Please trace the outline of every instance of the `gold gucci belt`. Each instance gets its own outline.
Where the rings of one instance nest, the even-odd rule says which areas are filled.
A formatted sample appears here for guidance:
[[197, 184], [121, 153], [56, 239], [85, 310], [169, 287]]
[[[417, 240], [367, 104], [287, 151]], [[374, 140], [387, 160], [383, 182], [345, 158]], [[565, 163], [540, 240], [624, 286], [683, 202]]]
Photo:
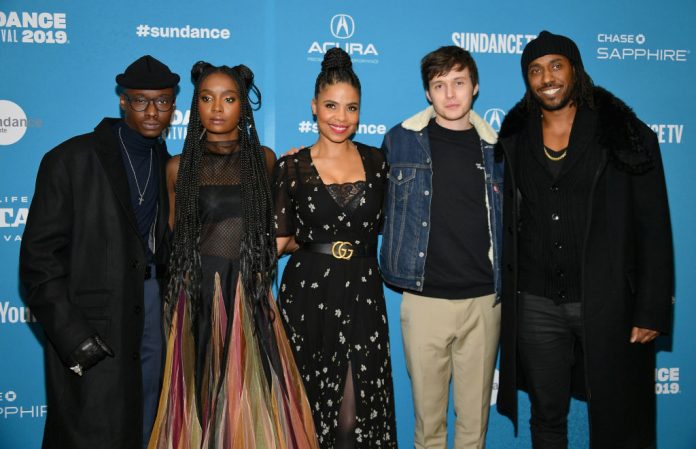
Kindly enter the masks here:
[[331, 248], [331, 253], [334, 258], [341, 259], [350, 260], [354, 252], [352, 248], [352, 243], [348, 242], [340, 241], [334, 241]]
[[327, 243], [305, 242], [300, 244], [300, 249], [307, 251], [329, 255], [340, 260], [350, 260], [355, 257], [375, 257], [376, 253], [376, 245], [357, 245], [348, 241], [336, 241]]

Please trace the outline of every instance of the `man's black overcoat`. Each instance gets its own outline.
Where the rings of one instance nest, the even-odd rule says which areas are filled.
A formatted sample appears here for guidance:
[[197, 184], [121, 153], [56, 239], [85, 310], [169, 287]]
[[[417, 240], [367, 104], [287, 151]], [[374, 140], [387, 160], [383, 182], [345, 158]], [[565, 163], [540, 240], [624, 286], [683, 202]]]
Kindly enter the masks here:
[[[593, 178], [581, 257], [581, 290], [585, 343], [585, 353], [577, 365], [576, 394], [587, 399], [590, 424], [590, 441], [592, 449], [645, 449], [655, 442], [655, 344], [630, 344], [630, 333], [633, 326], [669, 333], [672, 325], [673, 265], [672, 236], [662, 161], [656, 135], [621, 101], [603, 89], [595, 88], [594, 98], [598, 122], [588, 150], [601, 152], [603, 162]], [[517, 422], [517, 391], [524, 383], [517, 361], [517, 239], [520, 195], [515, 184], [515, 163], [519, 153], [518, 143], [530, 117], [521, 103], [508, 113], [501, 129], [499, 150], [503, 150], [506, 163], [505, 176], [503, 262], [503, 290], [501, 331], [500, 386], [497, 402], [498, 411]]]
[[[141, 374], [139, 352], [143, 322], [144, 275], [146, 263], [145, 246], [138, 232], [130, 197], [129, 186], [118, 140], [112, 129], [115, 119], [104, 119], [93, 132], [70, 139], [46, 154], [41, 163], [20, 251], [20, 277], [27, 289], [26, 302], [46, 332], [45, 362], [48, 411], [43, 442], [43, 449], [132, 449], [141, 447], [142, 427]], [[116, 356], [104, 359], [80, 378], [68, 368], [70, 353], [84, 340], [97, 332], [113, 350]], [[166, 263], [168, 206], [164, 169], [169, 156], [163, 143], [155, 146], [159, 170], [159, 202], [156, 227], [156, 262]]]

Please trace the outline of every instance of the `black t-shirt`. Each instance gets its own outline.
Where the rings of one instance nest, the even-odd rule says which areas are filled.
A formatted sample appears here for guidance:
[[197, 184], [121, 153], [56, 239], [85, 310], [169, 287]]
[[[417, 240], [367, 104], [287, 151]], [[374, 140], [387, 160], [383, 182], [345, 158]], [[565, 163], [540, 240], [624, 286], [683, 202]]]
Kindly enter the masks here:
[[429, 237], [425, 267], [425, 281], [421, 295], [449, 299], [459, 299], [476, 297], [494, 293], [492, 265], [489, 256], [491, 248], [485, 189], [485, 177], [480, 137], [474, 128], [463, 131], [455, 131], [440, 127], [433, 118], [427, 128], [430, 143], [433, 171]]

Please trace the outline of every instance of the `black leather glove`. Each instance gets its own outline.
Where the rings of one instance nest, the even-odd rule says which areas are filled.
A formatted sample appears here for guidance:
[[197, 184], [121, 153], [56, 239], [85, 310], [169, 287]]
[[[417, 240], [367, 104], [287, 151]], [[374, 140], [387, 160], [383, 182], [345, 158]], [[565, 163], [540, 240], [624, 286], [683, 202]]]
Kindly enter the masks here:
[[80, 376], [82, 375], [84, 371], [92, 367], [102, 360], [107, 356], [113, 357], [114, 354], [111, 348], [102, 341], [99, 335], [93, 335], [82, 342], [71, 354], [71, 364], [70, 369]]

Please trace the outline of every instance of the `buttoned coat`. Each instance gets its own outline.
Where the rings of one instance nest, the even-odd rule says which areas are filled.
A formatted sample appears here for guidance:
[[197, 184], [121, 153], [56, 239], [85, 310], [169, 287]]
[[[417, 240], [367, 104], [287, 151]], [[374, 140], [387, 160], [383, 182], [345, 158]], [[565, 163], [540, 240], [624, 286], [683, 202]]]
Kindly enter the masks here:
[[[27, 290], [26, 301], [46, 333], [45, 363], [48, 410], [43, 441], [43, 449], [131, 449], [141, 447], [142, 433], [141, 369], [139, 353], [143, 324], [144, 275], [146, 264], [145, 246], [139, 234], [131, 202], [128, 182], [119, 144], [112, 127], [116, 119], [104, 119], [93, 132], [70, 139], [46, 154], [41, 162], [20, 252], [20, 277]], [[69, 369], [69, 355], [83, 340], [97, 333], [113, 349], [114, 357], [107, 357], [80, 377]], [[167, 234], [168, 203], [165, 182], [165, 167], [169, 156], [163, 143], [154, 146], [159, 169], [159, 202], [156, 226], [156, 261], [166, 263], [168, 241]]]
[[[596, 131], [588, 150], [601, 152], [602, 163], [593, 175], [580, 258], [582, 311], [585, 343], [584, 357], [579, 358], [574, 375], [575, 394], [588, 400], [591, 449], [634, 449], [651, 447], [655, 440], [655, 344], [630, 344], [631, 327], [635, 326], [669, 333], [671, 329], [673, 282], [673, 248], [666, 188], [660, 152], [656, 136], [624, 103], [603, 89], [595, 88], [594, 96], [597, 115]], [[517, 423], [517, 390], [525, 386], [517, 358], [517, 321], [519, 293], [517, 286], [517, 258], [519, 203], [524, 200], [517, 189], [515, 171], [520, 139], [531, 119], [521, 103], [508, 113], [501, 129], [498, 155], [505, 158], [505, 192], [503, 212], [504, 229], [502, 266], [503, 288], [501, 332], [500, 386], [497, 402], [498, 411]]]

